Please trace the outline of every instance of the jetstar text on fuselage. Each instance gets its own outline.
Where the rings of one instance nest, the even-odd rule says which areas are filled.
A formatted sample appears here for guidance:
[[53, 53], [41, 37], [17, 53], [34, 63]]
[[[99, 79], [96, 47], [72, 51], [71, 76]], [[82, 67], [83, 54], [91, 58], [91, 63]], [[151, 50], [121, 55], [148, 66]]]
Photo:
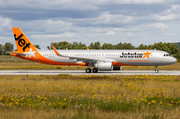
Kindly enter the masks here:
[[134, 53], [129, 52], [125, 53], [127, 52], [122, 52], [122, 55], [120, 55], [120, 58], [143, 58], [143, 53], [138, 53], [134, 52]]

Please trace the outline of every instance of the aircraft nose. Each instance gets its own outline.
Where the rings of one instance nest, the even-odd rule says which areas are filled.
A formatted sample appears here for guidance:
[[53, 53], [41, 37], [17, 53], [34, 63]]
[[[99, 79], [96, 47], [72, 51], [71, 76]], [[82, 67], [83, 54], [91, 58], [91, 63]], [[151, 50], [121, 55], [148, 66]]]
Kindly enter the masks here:
[[172, 63], [176, 63], [177, 61], [177, 59], [173, 57], [172, 57], [170, 61]]

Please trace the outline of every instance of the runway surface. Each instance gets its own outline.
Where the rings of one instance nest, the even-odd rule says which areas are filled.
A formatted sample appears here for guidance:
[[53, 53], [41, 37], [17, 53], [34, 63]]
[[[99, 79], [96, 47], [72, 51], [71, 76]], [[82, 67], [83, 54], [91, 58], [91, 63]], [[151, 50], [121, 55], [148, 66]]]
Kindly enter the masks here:
[[55, 75], [62, 74], [79, 75], [180, 75], [180, 70], [170, 70], [172, 71], [164, 70], [160, 70], [159, 73], [155, 73], [155, 71], [153, 70], [129, 70], [113, 71], [100, 71], [97, 73], [85, 73], [85, 71], [83, 70], [0, 70], [0, 75]]

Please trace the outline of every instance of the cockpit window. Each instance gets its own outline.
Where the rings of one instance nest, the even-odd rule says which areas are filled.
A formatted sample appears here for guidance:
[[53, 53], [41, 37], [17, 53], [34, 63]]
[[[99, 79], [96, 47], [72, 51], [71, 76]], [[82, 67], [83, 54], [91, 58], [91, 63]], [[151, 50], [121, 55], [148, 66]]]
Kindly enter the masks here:
[[170, 56], [172, 55], [169, 54], [164, 54], [165, 57]]

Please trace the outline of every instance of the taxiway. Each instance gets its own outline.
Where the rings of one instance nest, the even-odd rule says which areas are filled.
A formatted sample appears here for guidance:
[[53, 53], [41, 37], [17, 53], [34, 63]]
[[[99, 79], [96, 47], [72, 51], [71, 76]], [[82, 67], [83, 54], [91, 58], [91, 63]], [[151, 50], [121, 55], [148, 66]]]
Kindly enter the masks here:
[[85, 71], [83, 70], [0, 70], [0, 75], [56, 75], [61, 74], [78, 75], [180, 75], [180, 71], [178, 70], [170, 70], [172, 71], [165, 70], [161, 70], [159, 71], [161, 72], [157, 73], [156, 74], [154, 70], [129, 70], [113, 71], [100, 71], [97, 73], [85, 73]]

